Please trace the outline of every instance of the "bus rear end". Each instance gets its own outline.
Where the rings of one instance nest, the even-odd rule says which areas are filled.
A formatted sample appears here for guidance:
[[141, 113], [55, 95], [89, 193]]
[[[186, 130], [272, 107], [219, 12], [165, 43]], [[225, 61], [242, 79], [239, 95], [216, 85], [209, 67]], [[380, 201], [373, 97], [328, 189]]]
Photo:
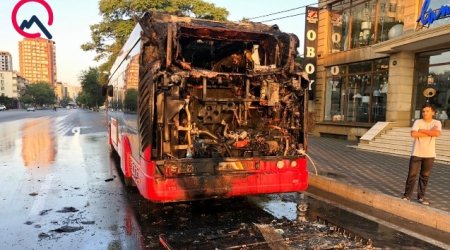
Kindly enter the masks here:
[[124, 130], [122, 142], [127, 141], [129, 150], [140, 151], [128, 153], [124, 157], [129, 157], [128, 172], [145, 198], [158, 202], [169, 202], [209, 198], [303, 191], [307, 189], [308, 175], [305, 154], [307, 144], [306, 111], [308, 80], [301, 76], [299, 65], [295, 61], [299, 42], [296, 36], [279, 31], [277, 27], [251, 23], [234, 23], [209, 21], [152, 13], [144, 16], [140, 22], [142, 41], [140, 57], [136, 138], [126, 139], [135, 132]]

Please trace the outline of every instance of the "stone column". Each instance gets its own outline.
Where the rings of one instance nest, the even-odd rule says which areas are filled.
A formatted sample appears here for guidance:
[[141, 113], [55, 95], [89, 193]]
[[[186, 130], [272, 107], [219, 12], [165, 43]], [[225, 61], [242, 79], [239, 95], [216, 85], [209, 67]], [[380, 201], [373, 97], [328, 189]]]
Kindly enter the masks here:
[[[315, 121], [320, 122], [324, 120], [324, 110], [326, 99], [325, 100], [326, 88], [326, 70], [324, 66], [326, 57], [330, 56], [329, 52], [330, 38], [330, 26], [331, 20], [330, 14], [328, 10], [321, 7], [319, 11], [318, 32], [317, 54], [316, 77], [316, 82], [313, 84], [316, 84], [315, 97], [313, 108], [315, 113]], [[321, 1], [322, 6], [325, 1]], [[317, 135], [317, 131], [314, 131], [315, 133]]]
[[397, 126], [410, 126], [414, 79], [414, 72], [415, 54], [411, 52], [400, 52], [396, 54], [392, 54], [390, 58], [389, 77], [389, 82], [387, 100], [387, 115], [386, 120], [389, 122], [395, 122]]

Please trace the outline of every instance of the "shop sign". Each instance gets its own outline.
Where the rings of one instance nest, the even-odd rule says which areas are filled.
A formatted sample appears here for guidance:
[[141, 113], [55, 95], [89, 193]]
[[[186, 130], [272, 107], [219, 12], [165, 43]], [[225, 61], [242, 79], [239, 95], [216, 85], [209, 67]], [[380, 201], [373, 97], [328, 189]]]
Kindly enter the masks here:
[[312, 87], [316, 77], [317, 53], [317, 44], [318, 18], [319, 12], [318, 8], [312, 7], [306, 7], [305, 24], [305, 37], [304, 52], [305, 72], [308, 73], [310, 81], [310, 88], [309, 86], [310, 94], [309, 100], [314, 99], [314, 91]]
[[419, 19], [418, 17], [417, 22], [420, 22], [423, 26], [430, 25], [436, 20], [450, 17], [450, 6], [448, 5], [443, 5], [439, 8], [435, 10], [432, 10], [429, 6], [431, 2], [431, 0], [425, 0], [421, 9]]

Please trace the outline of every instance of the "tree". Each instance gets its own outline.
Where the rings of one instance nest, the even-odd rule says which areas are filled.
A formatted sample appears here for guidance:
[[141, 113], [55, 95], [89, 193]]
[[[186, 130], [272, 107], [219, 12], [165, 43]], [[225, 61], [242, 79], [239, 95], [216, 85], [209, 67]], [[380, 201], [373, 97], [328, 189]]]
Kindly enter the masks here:
[[56, 97], [54, 91], [49, 83], [43, 82], [39, 82], [39, 83], [28, 85], [23, 96], [20, 99], [20, 101], [26, 104], [31, 104], [35, 105], [42, 106], [49, 104], [53, 104], [55, 103], [55, 99]]
[[101, 85], [99, 81], [99, 73], [98, 68], [94, 68], [90, 67], [89, 69], [82, 72], [80, 79], [82, 90], [78, 98], [77, 97], [77, 102], [78, 102], [90, 108], [95, 107], [102, 105], [106, 98], [101, 94]]
[[63, 107], [66, 107], [69, 103], [73, 101], [72, 98], [71, 98], [67, 96], [66, 96], [60, 101], [60, 105]]
[[85, 94], [82, 93], [84, 92], [80, 92], [76, 99], [77, 104], [80, 105], [85, 105], [85, 103], [87, 103]]
[[2, 94], [1, 96], [0, 94], [0, 104], [4, 105], [9, 109], [14, 108], [16, 107], [15, 102], [18, 101], [13, 98], [8, 97]]
[[97, 53], [96, 60], [107, 59], [106, 62], [99, 67], [100, 72], [109, 70], [129, 35], [141, 16], [146, 12], [152, 10], [158, 10], [173, 13], [180, 12], [185, 15], [199, 18], [215, 20], [225, 20], [228, 15], [228, 11], [224, 8], [218, 7], [211, 3], [204, 2], [203, 0], [192, 0], [188, 1], [182, 0], [155, 0], [151, 1], [145, 0], [130, 0], [126, 1], [120, 0], [99, 0], [99, 10], [103, 18], [101, 22], [90, 26], [91, 32], [91, 41], [84, 44], [80, 47], [85, 51], [94, 51]]

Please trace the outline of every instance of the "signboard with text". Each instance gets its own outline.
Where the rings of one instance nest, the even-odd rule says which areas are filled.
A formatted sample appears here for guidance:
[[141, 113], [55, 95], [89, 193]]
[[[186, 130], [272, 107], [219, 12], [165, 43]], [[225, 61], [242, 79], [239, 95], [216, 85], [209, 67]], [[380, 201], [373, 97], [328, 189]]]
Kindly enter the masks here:
[[319, 9], [314, 7], [306, 7], [305, 33], [304, 44], [304, 66], [305, 72], [309, 74], [310, 84], [309, 99], [312, 100], [314, 99], [315, 89], [316, 76], [317, 58], [317, 41], [318, 37], [317, 35], [318, 27], [318, 23]]
[[432, 4], [431, 0], [425, 0], [420, 11], [420, 14], [417, 20], [418, 23], [423, 27], [427, 26], [428, 27], [432, 24], [438, 20], [450, 17], [450, 5], [442, 5], [437, 8], [432, 8], [431, 4]]

